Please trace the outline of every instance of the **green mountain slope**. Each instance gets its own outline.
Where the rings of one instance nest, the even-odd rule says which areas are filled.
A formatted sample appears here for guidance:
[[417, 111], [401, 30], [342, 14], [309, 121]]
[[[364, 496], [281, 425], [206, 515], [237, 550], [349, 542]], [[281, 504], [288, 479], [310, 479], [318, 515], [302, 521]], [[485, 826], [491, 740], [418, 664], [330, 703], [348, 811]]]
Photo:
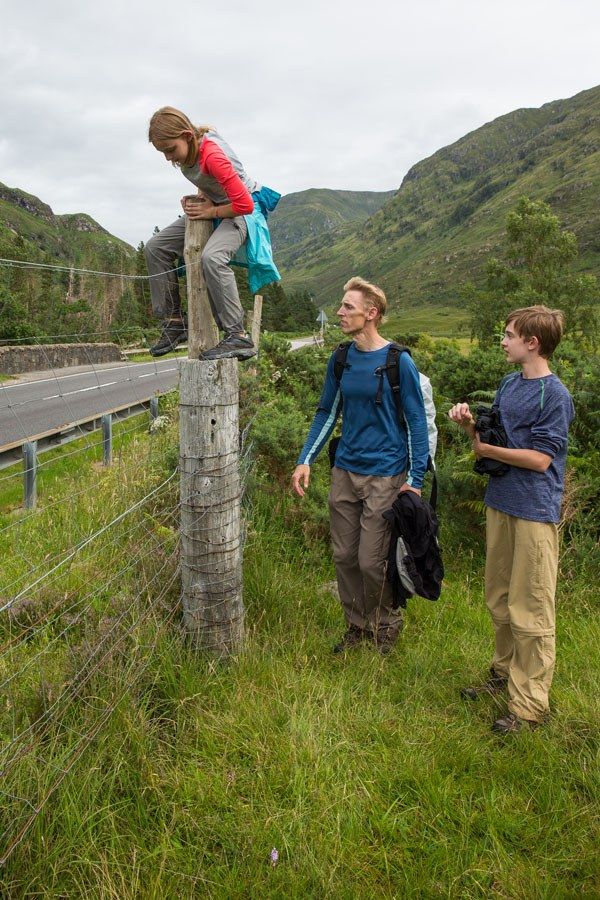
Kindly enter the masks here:
[[494, 120], [415, 165], [406, 175], [398, 192], [382, 209], [334, 240], [330, 234], [307, 237], [296, 248], [293, 264], [281, 262], [286, 287], [312, 291], [321, 305], [335, 300], [345, 279], [355, 273], [375, 280], [385, 288], [393, 305], [456, 303], [460, 282], [481, 277], [487, 257], [501, 251], [506, 214], [523, 194], [548, 202], [567, 228], [575, 232], [579, 240], [581, 268], [600, 275], [600, 213], [598, 201], [600, 186], [600, 86], [570, 98], [549, 103], [538, 109], [521, 109]]
[[138, 306], [131, 289], [120, 275], [135, 272], [136, 252], [130, 245], [112, 235], [85, 213], [55, 215], [50, 207], [34, 196], [0, 183], [0, 257], [10, 260], [112, 273], [117, 273], [115, 277], [99, 276], [32, 266], [20, 267], [0, 262], [0, 332], [5, 339], [20, 339], [32, 335], [72, 338], [80, 334], [105, 336], [113, 325], [137, 324]]
[[94, 258], [107, 264], [118, 262], [123, 264], [117, 271], [129, 272], [133, 263], [135, 252], [131, 246], [112, 235], [86, 214], [55, 215], [50, 207], [34, 196], [0, 183], [0, 256], [38, 261], [51, 261], [60, 264], [81, 266]]
[[299, 248], [304, 240], [319, 237], [325, 246], [329, 242], [339, 239], [346, 226], [362, 222], [378, 210], [396, 194], [395, 190], [384, 192], [333, 190], [326, 189], [311, 189], [289, 194], [282, 197], [276, 209], [269, 218], [269, 226], [278, 265], [289, 269], [299, 258]]

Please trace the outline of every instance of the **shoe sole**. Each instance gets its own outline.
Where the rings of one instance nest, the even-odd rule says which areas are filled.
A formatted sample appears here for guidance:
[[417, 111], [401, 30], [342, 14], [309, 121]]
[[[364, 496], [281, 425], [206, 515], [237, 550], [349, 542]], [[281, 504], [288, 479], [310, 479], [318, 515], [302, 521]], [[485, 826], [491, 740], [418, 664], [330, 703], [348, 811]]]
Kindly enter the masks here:
[[170, 352], [176, 350], [179, 345], [187, 342], [187, 336], [169, 347], [163, 349], [155, 350], [152, 348], [149, 349], [149, 353], [154, 357], [165, 355]]
[[201, 354], [200, 359], [207, 361], [212, 361], [220, 359], [225, 359], [236, 358], [242, 361], [249, 359], [257, 355], [257, 351], [253, 349], [244, 350], [242, 349], [221, 352], [219, 355], [215, 355]]

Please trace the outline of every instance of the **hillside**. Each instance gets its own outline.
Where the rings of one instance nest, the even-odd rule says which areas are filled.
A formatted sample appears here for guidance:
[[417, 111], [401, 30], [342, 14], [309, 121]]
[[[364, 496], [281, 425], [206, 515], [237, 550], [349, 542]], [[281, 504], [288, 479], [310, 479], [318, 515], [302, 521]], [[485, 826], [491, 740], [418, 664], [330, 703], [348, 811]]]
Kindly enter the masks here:
[[52, 259], [55, 263], [82, 265], [95, 258], [107, 265], [117, 261], [123, 264], [122, 271], [128, 271], [133, 262], [135, 251], [130, 245], [109, 233], [85, 213], [55, 215], [50, 207], [38, 198], [21, 190], [12, 188], [0, 183], [0, 255], [6, 258], [19, 258], [37, 261]]
[[269, 219], [269, 225], [274, 249], [278, 263], [283, 267], [292, 267], [299, 255], [299, 248], [304, 240], [318, 236], [325, 242], [340, 237], [340, 233], [347, 225], [356, 225], [375, 213], [396, 194], [396, 190], [384, 192], [334, 190], [326, 189], [310, 189], [283, 196], [276, 209]]
[[136, 324], [136, 305], [131, 291], [126, 292], [125, 283], [119, 274], [133, 274], [135, 270], [136, 252], [131, 246], [111, 234], [85, 213], [55, 215], [50, 207], [35, 196], [0, 183], [0, 257], [34, 263], [116, 273], [118, 277], [103, 277], [75, 274], [57, 269], [20, 268], [5, 264], [0, 266], [0, 293], [4, 299], [0, 305], [0, 333], [3, 339], [23, 339], [51, 334], [69, 339], [82, 333], [101, 336], [113, 325]]
[[344, 280], [353, 273], [382, 282], [392, 302], [403, 305], [456, 303], [459, 283], [481, 276], [487, 257], [501, 251], [506, 215], [522, 194], [548, 202], [567, 228], [575, 232], [579, 240], [582, 268], [600, 275], [600, 213], [597, 200], [600, 188], [600, 86], [567, 99], [551, 102], [538, 109], [520, 109], [492, 121], [412, 167], [393, 198], [364, 222], [350, 226], [338, 240], [330, 233], [307, 237], [295, 249], [293, 263], [281, 258], [285, 287], [312, 291], [323, 305], [335, 299]]

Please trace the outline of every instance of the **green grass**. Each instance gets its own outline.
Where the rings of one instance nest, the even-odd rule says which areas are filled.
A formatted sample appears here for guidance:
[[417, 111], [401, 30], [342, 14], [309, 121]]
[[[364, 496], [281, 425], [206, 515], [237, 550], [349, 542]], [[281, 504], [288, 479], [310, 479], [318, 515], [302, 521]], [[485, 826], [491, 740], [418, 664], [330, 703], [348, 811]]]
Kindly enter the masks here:
[[[0, 889], [6, 897], [196, 898], [356, 898], [571, 898], [599, 896], [598, 831], [598, 622], [594, 614], [594, 587], [586, 570], [560, 589], [558, 655], [551, 722], [545, 729], [504, 741], [491, 736], [489, 724], [502, 708], [491, 700], [476, 705], [459, 700], [458, 687], [482, 674], [489, 661], [492, 634], [482, 599], [480, 546], [473, 555], [446, 530], [447, 581], [441, 601], [412, 600], [399, 646], [385, 660], [367, 646], [340, 659], [329, 652], [343, 625], [337, 603], [323, 587], [334, 577], [325, 543], [304, 541], [297, 503], [269, 482], [253, 479], [247, 505], [248, 527], [244, 571], [248, 634], [245, 652], [226, 663], [209, 662], [184, 642], [172, 618], [179, 600], [176, 582], [156, 605], [157, 592], [175, 572], [168, 556], [174, 547], [173, 490], [79, 559], [50, 587], [31, 596], [40, 605], [93, 588], [94, 607], [54, 649], [48, 643], [59, 631], [56, 620], [9, 659], [14, 666], [42, 648], [42, 662], [6, 699], [0, 715], [3, 735], [10, 733], [10, 723], [46, 709], [67, 672], [81, 671], [87, 650], [100, 642], [108, 618], [130, 622], [156, 604], [44, 734], [35, 748], [3, 781], [2, 832], [28, 807], [15, 797], [38, 802], [70, 759], [79, 735], [86, 735], [117, 700], [116, 710], [56, 790], [0, 874]], [[12, 576], [105, 521], [161, 481], [174, 462], [175, 423], [170, 434], [138, 438], [111, 471], [80, 467], [75, 482], [63, 478], [61, 492], [90, 489], [69, 504], [70, 530], [45, 505], [27, 522]], [[156, 550], [115, 587], [108, 580], [149, 536]], [[280, 853], [276, 867], [269, 858], [273, 847]]]

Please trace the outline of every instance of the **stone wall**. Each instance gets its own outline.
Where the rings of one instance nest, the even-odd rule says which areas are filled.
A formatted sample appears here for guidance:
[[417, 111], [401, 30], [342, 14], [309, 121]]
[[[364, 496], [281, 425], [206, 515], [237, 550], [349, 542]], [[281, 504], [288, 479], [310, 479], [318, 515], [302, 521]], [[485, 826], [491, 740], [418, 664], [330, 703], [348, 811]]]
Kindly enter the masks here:
[[0, 346], [0, 373], [11, 375], [69, 367], [120, 361], [125, 358], [117, 344], [107, 343], [87, 343], [85, 344], [65, 344], [29, 345], [4, 347]]

